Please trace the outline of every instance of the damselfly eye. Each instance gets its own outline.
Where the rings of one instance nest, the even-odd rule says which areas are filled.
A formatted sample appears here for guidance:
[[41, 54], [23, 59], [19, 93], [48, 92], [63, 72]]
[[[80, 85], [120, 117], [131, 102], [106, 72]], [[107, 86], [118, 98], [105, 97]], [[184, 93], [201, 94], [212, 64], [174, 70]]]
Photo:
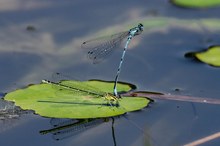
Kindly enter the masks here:
[[93, 54], [93, 52], [91, 51], [89, 51], [88, 54]]
[[143, 24], [140, 23], [138, 26], [140, 29], [140, 27], [143, 28]]
[[143, 31], [143, 24], [140, 23], [138, 26], [139, 30], [142, 31]]

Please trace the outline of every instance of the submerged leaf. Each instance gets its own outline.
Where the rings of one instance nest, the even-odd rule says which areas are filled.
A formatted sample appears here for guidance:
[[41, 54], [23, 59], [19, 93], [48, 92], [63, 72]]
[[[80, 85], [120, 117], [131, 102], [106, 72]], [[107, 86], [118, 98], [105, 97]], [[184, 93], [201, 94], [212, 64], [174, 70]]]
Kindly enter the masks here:
[[[64, 81], [60, 82], [61, 85], [78, 87], [82, 88], [88, 85], [88, 87], [84, 90], [89, 91], [96, 92], [97, 89], [97, 95], [89, 94], [83, 93], [85, 94], [79, 94], [80, 91], [71, 92], [71, 89], [68, 93], [63, 90], [59, 90], [58, 88], [54, 88], [52, 84], [43, 83], [29, 86], [24, 89], [20, 89], [7, 94], [5, 97], [5, 100], [13, 101], [16, 105], [21, 107], [23, 109], [29, 109], [33, 110], [38, 114], [42, 116], [48, 117], [63, 118], [74, 118], [78, 119], [87, 118], [91, 118], [108, 117], [120, 115], [132, 111], [139, 110], [147, 106], [149, 100], [145, 98], [137, 97], [124, 97], [118, 100], [119, 105], [116, 104], [116, 101], [109, 101], [104, 97], [111, 94], [101, 94], [107, 92], [108, 93], [112, 92], [113, 86], [113, 82], [107, 82], [94, 80], [82, 82], [72, 80]], [[126, 92], [132, 89], [131, 84], [119, 83], [118, 86], [118, 92]], [[69, 90], [66, 87], [65, 90]]]

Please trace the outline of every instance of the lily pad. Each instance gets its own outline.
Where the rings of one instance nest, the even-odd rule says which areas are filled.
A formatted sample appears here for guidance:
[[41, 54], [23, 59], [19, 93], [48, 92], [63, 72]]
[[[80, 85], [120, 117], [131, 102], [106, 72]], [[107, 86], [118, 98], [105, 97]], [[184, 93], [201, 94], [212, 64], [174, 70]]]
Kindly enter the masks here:
[[[55, 83], [44, 83], [33, 85], [31, 85], [24, 89], [19, 89], [14, 91], [7, 94], [4, 99], [15, 102], [15, 104], [23, 109], [28, 110], [34, 110], [36, 114], [46, 117], [65, 118], [73, 118], [78, 119], [91, 118], [110, 117], [114, 116], [121, 115], [127, 112], [139, 110], [147, 106], [149, 102], [149, 100], [145, 98], [137, 97], [123, 97], [117, 101], [116, 100], [110, 101], [109, 97], [114, 97], [110, 94], [112, 91], [114, 83], [110, 82], [96, 80], [86, 81], [81, 82], [72, 80], [62, 81], [59, 84]], [[136, 86], [130, 84], [124, 83], [118, 83], [118, 92], [126, 92], [130, 90]], [[81, 92], [78, 90], [72, 89], [70, 88], [76, 88], [74, 87], [85, 90], [87, 92]], [[88, 92], [94, 92], [98, 94], [91, 94]]]
[[192, 8], [206, 8], [211, 7], [220, 6], [220, 0], [171, 0], [172, 3], [176, 5], [181, 7]]
[[186, 54], [185, 56], [188, 57], [192, 57], [197, 59], [197, 60], [207, 64], [212, 65], [210, 66], [220, 67], [220, 46], [213, 46], [204, 51], [200, 52], [191, 52]]

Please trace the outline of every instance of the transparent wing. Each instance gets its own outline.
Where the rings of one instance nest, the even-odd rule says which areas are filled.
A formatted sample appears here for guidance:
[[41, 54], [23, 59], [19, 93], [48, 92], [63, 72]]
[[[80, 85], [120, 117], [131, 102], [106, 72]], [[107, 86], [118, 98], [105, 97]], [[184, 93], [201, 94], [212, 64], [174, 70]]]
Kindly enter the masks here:
[[119, 47], [122, 41], [128, 36], [129, 32], [127, 31], [123, 32], [121, 32], [113, 35], [100, 38], [90, 40], [82, 43], [81, 47], [84, 49], [85, 49], [89, 50], [87, 56], [88, 54], [88, 58], [93, 61], [94, 64], [98, 63], [105, 59], [106, 57], [107, 56], [111, 54], [114, 49]]
[[88, 95], [103, 96], [105, 95], [105, 93], [96, 88], [91, 86], [84, 82], [69, 80], [65, 80], [67, 81], [62, 81], [57, 84], [61, 85], [63, 85], [59, 87], [62, 87], [62, 90], [65, 90], [71, 93], [71, 92], [77, 94], [84, 95]]
[[[57, 74], [53, 74], [53, 78], [55, 78], [56, 82], [55, 84], [52, 84], [52, 88], [56, 89], [56, 94], [59, 95], [67, 94], [84, 95], [94, 95], [98, 97], [100, 96], [104, 96], [105, 94], [105, 92], [101, 91], [95, 87], [92, 86], [87, 84], [86, 82], [78, 81], [79, 80], [75, 80], [69, 79], [72, 77], [69, 77], [60, 73], [55, 73]], [[59, 82], [56, 81], [59, 80]]]

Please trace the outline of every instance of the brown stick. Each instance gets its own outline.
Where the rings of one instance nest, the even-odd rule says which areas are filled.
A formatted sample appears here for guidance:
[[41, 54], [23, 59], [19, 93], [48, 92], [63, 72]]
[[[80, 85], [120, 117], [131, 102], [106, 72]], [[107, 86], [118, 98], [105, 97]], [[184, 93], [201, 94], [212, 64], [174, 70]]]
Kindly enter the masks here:
[[164, 94], [158, 94], [147, 92], [131, 92], [123, 94], [123, 96], [128, 96], [139, 97], [143, 97], [152, 99], [169, 100], [173, 100], [189, 102], [203, 103], [214, 104], [220, 104], [220, 99], [211, 98], [201, 97], [186, 96], [182, 95], [178, 95]]

